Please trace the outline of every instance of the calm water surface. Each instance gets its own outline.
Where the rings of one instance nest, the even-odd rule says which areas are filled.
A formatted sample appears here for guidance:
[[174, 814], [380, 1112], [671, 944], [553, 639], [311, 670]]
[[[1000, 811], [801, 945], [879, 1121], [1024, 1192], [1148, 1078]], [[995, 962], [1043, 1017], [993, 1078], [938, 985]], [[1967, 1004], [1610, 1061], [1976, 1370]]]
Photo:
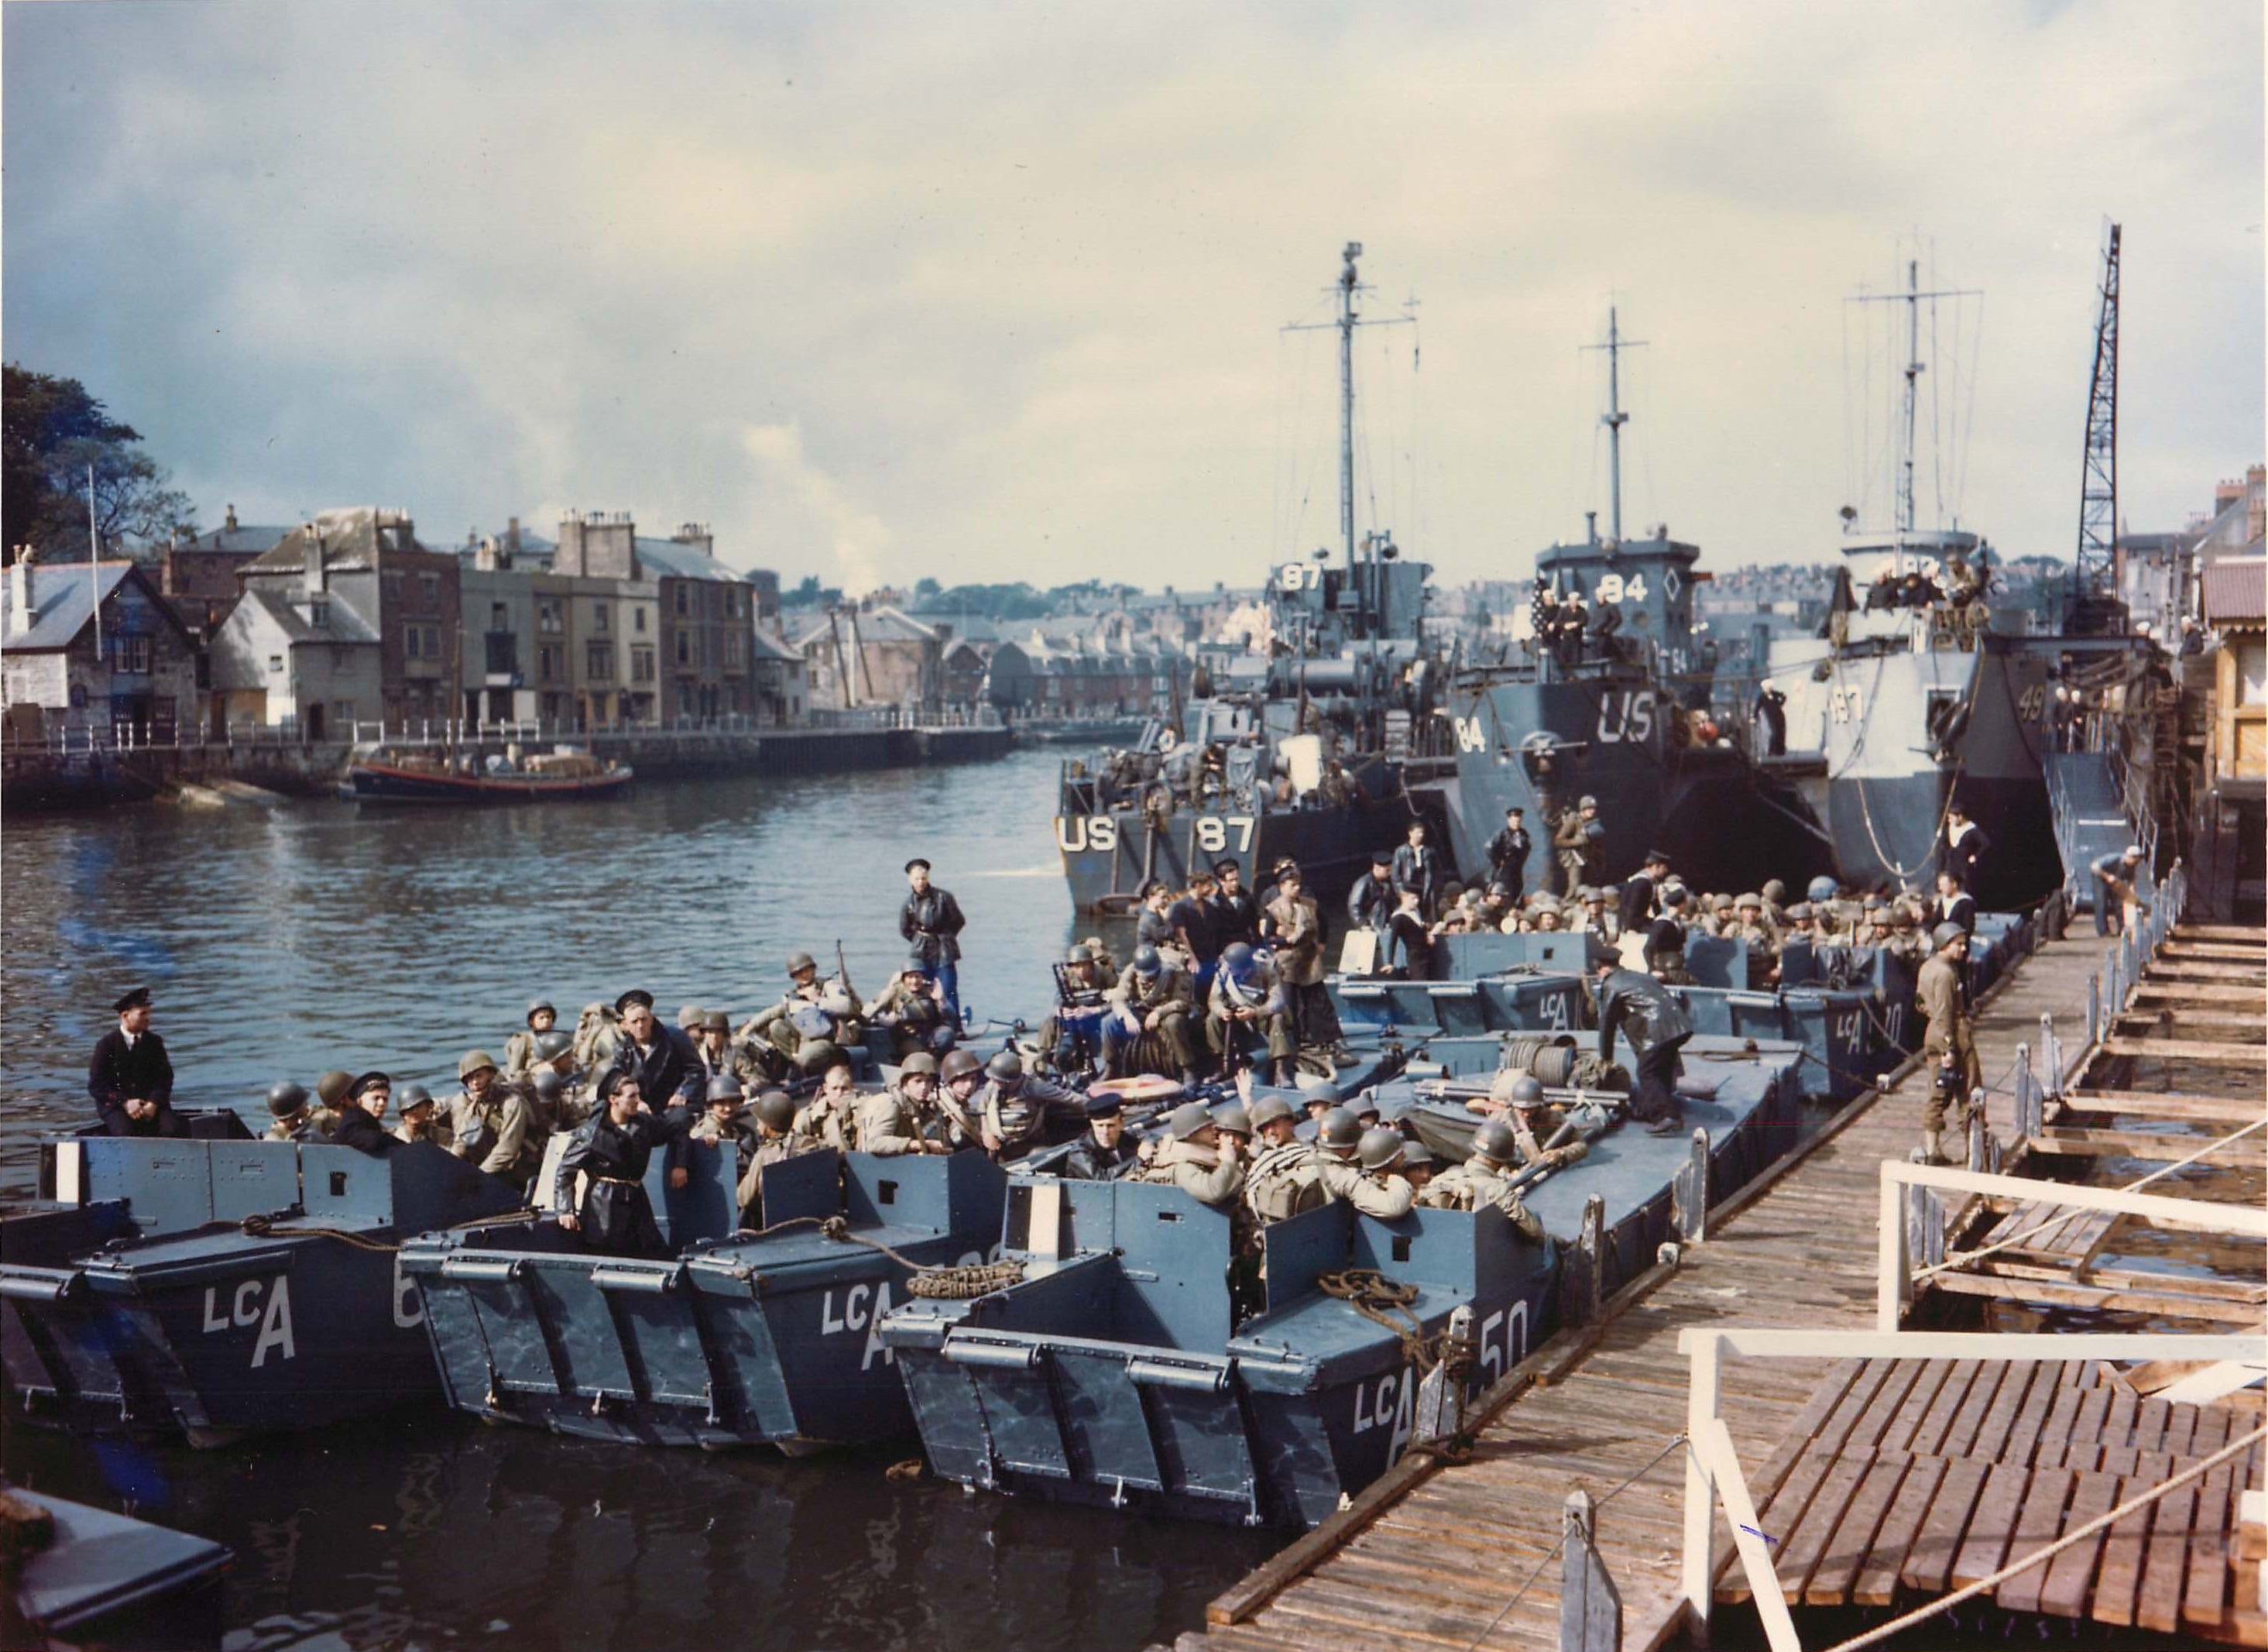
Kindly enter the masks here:
[[[8, 821], [0, 851], [0, 983], [7, 1012], [0, 1052], [0, 1181], [15, 1196], [30, 1188], [37, 1134], [89, 1117], [85, 1062], [122, 985], [151, 984], [184, 1099], [251, 1105], [274, 1078], [377, 1066], [439, 1086], [468, 1045], [499, 1046], [539, 991], [563, 1011], [644, 985], [669, 1013], [688, 1001], [745, 1014], [781, 991], [785, 953], [843, 945], [855, 984], [872, 992], [903, 957], [894, 926], [907, 857], [924, 853], [968, 914], [962, 994], [978, 1016], [1044, 1014], [1053, 960], [1074, 933], [1049, 824], [1057, 757], [1039, 750], [983, 764], [776, 782], [738, 778], [646, 788], [619, 805], [387, 815], [329, 802], [203, 813], [142, 806], [86, 817]], [[932, 1480], [891, 1481], [884, 1470], [914, 1446], [806, 1460], [611, 1448], [472, 1423], [438, 1408], [219, 1453], [90, 1445], [14, 1428], [4, 1442], [7, 1470], [33, 1486], [138, 1513], [232, 1545], [229, 1646], [248, 1648], [1138, 1648], [1197, 1625], [1204, 1602], [1270, 1552], [1274, 1538], [976, 1496]]]

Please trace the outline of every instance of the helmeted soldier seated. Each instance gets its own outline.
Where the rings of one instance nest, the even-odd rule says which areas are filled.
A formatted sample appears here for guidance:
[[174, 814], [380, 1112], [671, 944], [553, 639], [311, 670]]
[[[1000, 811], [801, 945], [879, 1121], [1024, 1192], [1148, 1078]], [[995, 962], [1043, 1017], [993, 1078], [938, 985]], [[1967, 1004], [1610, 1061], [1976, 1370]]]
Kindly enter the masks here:
[[273, 1119], [263, 1138], [271, 1141], [320, 1141], [327, 1139], [338, 1117], [336, 1110], [328, 1105], [317, 1105], [304, 1087], [285, 1080], [271, 1086], [265, 1097]]
[[539, 997], [529, 1003], [523, 1029], [512, 1033], [506, 1043], [502, 1076], [515, 1080], [524, 1078], [537, 1058], [536, 1042], [556, 1027], [556, 1009], [549, 999]]
[[1200, 1103], [1190, 1102], [1177, 1107], [1167, 1119], [1167, 1137], [1135, 1179], [1179, 1187], [1198, 1201], [1219, 1209], [1233, 1211], [1244, 1179], [1240, 1147], [1234, 1138], [1223, 1139], [1212, 1114]]
[[798, 1110], [793, 1101], [785, 1092], [773, 1088], [760, 1093], [754, 1106], [755, 1145], [742, 1162], [736, 1194], [743, 1226], [754, 1228], [762, 1228], [762, 1187], [766, 1167], [806, 1152], [824, 1150], [822, 1145], [795, 1134], [793, 1128]]
[[1291, 1035], [1287, 995], [1270, 966], [1241, 941], [1225, 950], [1212, 986], [1207, 1027], [1210, 1044], [1226, 1068], [1233, 1068], [1263, 1050], [1277, 1083], [1290, 1083], [1297, 1050]]
[[397, 1139], [404, 1143], [429, 1142], [446, 1149], [453, 1145], [453, 1128], [447, 1117], [443, 1115], [427, 1087], [413, 1083], [403, 1086], [397, 1099], [400, 1121], [393, 1132]]
[[1035, 1147], [1066, 1138], [1086, 1123], [1082, 1099], [1061, 1086], [1027, 1073], [1020, 1058], [1012, 1050], [1002, 1050], [985, 1066], [985, 1084], [977, 1097], [977, 1119], [985, 1149], [1004, 1162], [1023, 1156]]
[[739, 1162], [745, 1163], [752, 1157], [759, 1143], [756, 1127], [745, 1110], [745, 1090], [738, 1079], [727, 1073], [711, 1079], [705, 1090], [703, 1111], [688, 1132], [692, 1140], [716, 1147], [730, 1145], [737, 1149]]
[[516, 1088], [501, 1082], [496, 1062], [483, 1051], [470, 1051], [460, 1058], [458, 1070], [462, 1088], [450, 1107], [451, 1151], [490, 1174], [496, 1175], [525, 1191], [532, 1183], [542, 1162], [545, 1133], [526, 1098]]
[[1195, 1008], [1193, 986], [1187, 974], [1167, 962], [1156, 946], [1138, 946], [1128, 970], [1106, 995], [1110, 1012], [1102, 1021], [1101, 1041], [1105, 1071], [1114, 1078], [1147, 1073], [1175, 1078], [1193, 1086], [1197, 1079], [1197, 1061], [1191, 1022]]
[[1116, 975], [1097, 962], [1093, 948], [1083, 940], [1069, 948], [1064, 962], [1055, 967], [1057, 1005], [1041, 1029], [1041, 1046], [1059, 1072], [1071, 1073], [1090, 1071], [1102, 1058], [1102, 1024], [1111, 1011], [1108, 994], [1117, 984]]
[[824, 1072], [843, 1049], [859, 1041], [863, 1035], [860, 1005], [839, 979], [821, 981], [814, 958], [806, 951], [790, 954], [786, 964], [791, 985], [780, 1001], [753, 1016], [740, 1030], [742, 1039], [763, 1039], [807, 1076]]
[[1509, 1179], [1521, 1152], [1513, 1125], [1501, 1118], [1489, 1118], [1476, 1129], [1471, 1156], [1463, 1163], [1433, 1176], [1417, 1199], [1428, 1207], [1470, 1211], [1490, 1206], [1500, 1210], [1524, 1237], [1539, 1242], [1544, 1237], [1543, 1225], [1527, 1207]]
[[940, 1064], [935, 1056], [921, 1050], [905, 1057], [897, 1079], [881, 1093], [866, 1098], [860, 1105], [857, 1121], [857, 1139], [861, 1151], [883, 1157], [915, 1154], [943, 1154], [975, 1143], [963, 1139], [938, 1104]]

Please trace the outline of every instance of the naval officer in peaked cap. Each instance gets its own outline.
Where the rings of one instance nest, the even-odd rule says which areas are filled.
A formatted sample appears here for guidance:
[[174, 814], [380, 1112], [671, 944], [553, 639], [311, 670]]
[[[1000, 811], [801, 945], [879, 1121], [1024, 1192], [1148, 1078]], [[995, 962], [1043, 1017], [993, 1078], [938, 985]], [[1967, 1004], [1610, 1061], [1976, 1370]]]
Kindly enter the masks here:
[[147, 986], [135, 986], [122, 995], [112, 1006], [118, 1024], [98, 1041], [90, 1061], [88, 1087], [107, 1133], [115, 1136], [161, 1137], [188, 1135], [186, 1122], [177, 1117], [170, 1104], [174, 1074], [162, 1040], [151, 1028], [154, 1007]]

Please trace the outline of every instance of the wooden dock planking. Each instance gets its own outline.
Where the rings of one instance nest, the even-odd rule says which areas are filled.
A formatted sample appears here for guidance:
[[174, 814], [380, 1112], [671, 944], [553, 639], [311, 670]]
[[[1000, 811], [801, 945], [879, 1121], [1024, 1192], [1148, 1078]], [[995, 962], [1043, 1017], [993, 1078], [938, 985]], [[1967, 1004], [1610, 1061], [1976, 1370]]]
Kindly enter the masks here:
[[[1918, 1136], [1922, 1079], [1910, 1073], [1886, 1095], [1861, 1097], [1836, 1115], [1829, 1132], [1712, 1217], [1708, 1241], [1624, 1288], [1609, 1324], [1558, 1336], [1551, 1380], [1529, 1386], [1480, 1429], [1473, 1461], [1404, 1477], [1351, 1538], [1320, 1529], [1313, 1545], [1260, 1589], [1241, 1585], [1215, 1604], [1210, 1634], [1184, 1636], [1183, 1652], [1308, 1652], [1319, 1647], [1557, 1647], [1558, 1567], [1547, 1563], [1516, 1603], [1511, 1597], [1557, 1539], [1565, 1493], [1579, 1486], [1599, 1500], [1598, 1544], [1623, 1597], [1626, 1646], [1655, 1648], [1679, 1621], [1684, 1457], [1674, 1450], [1617, 1493], [1683, 1427], [1687, 1364], [1675, 1351], [1681, 1329], [1736, 1321], [1868, 1327], [1874, 1316], [1873, 1248], [1848, 1243], [1852, 1213], [1877, 1203], [1879, 1162], [1905, 1155]], [[2135, 1449], [2138, 1397], [2113, 1373], [2071, 1362], [2014, 1368], [2006, 1362], [1803, 1362], [1798, 1380], [1779, 1362], [1733, 1360], [1722, 1369], [1719, 1408], [1742, 1462], [1759, 1464], [1749, 1483], [1791, 1594], [1880, 1606], [1904, 1589], [1937, 1592], [2045, 1521], [2049, 1493], [2069, 1525], [2163, 1478], [2174, 1455]], [[1979, 1008], [1975, 1036], [1986, 1071], [2002, 1072], [2050, 1012], [2061, 1028], [2076, 1024], [2101, 943], [2090, 937], [2047, 944]], [[2117, 1621], [2119, 1563], [2126, 1564], [2131, 1623], [2156, 1533], [2144, 1516], [2041, 1567], [2029, 1589], [2044, 1610]], [[2066, 1119], [2110, 1113], [2242, 1124], [2263, 1111], [2239, 1096], [2186, 1093], [2167, 1111], [2157, 1092], [2100, 1089], [2071, 1098]], [[1719, 1516], [1723, 1599], [1746, 1593]], [[2250, 1004], [2254, 977], [2207, 984], [2218, 1002]], [[2150, 1061], [2180, 1062], [2186, 1040], [2134, 1039]], [[2090, 1259], [2102, 1240], [2067, 1213], [2055, 1224]], [[2181, 1611], [2193, 1559], [2185, 1523], [2177, 1540]], [[2205, 1451], [2213, 1422], [2191, 1421], [2191, 1452]], [[1989, 1454], [2014, 1441], [2027, 1460], [1994, 1464]], [[2226, 1065], [2201, 1081], [2205, 1091], [2238, 1079]], [[2145, 980], [2144, 991], [2178, 994], [2188, 983]], [[2231, 1473], [2223, 1502], [2232, 1507], [2245, 1476]]]
[[2268, 1114], [2268, 1108], [2257, 1100], [2249, 1103], [2235, 1097], [2175, 1093], [2159, 1094], [2127, 1089], [2085, 1087], [2069, 1090], [2060, 1101], [2063, 1111], [2131, 1115], [2145, 1113], [2163, 1120], [2233, 1125], [2250, 1124]]

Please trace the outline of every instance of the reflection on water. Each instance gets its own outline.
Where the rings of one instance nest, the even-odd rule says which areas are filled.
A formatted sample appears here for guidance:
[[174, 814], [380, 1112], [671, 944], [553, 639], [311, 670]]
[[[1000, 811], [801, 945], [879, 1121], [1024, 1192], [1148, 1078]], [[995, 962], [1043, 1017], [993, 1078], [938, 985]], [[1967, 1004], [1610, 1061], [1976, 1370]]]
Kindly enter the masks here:
[[229, 1648], [427, 1647], [448, 1640], [573, 1648], [1140, 1648], [1196, 1626], [1206, 1601], [1269, 1552], [1271, 1538], [975, 1495], [932, 1479], [895, 1483], [884, 1471], [905, 1449], [864, 1451], [791, 1464], [770, 1453], [668, 1453], [574, 1441], [434, 1412], [210, 1454], [119, 1447], [96, 1452], [56, 1437], [15, 1429], [6, 1447], [7, 1471], [33, 1488], [117, 1507], [232, 1545], [239, 1558], [228, 1584]]
[[83, 817], [11, 818], [0, 849], [0, 985], [8, 1014], [0, 1054], [0, 1191], [21, 1194], [30, 1184], [32, 1134], [91, 1117], [85, 1064], [122, 985], [151, 984], [183, 1099], [251, 1103], [276, 1078], [379, 1066], [445, 1091], [466, 1048], [501, 1046], [537, 992], [555, 998], [569, 1027], [579, 1006], [644, 985], [668, 1015], [687, 1002], [746, 1014], [779, 994], [785, 954], [799, 947], [828, 958], [841, 941], [856, 985], [872, 994], [904, 960], [895, 922], [908, 857], [925, 854], [968, 912], [963, 1000], [979, 1016], [1043, 1015], [1072, 919], [1050, 828], [1057, 756], [1032, 750], [986, 763], [783, 780], [740, 778], [645, 787], [618, 803], [459, 811], [366, 811], [333, 801], [204, 812], [144, 805]]
[[[670, 1014], [683, 1001], [745, 1013], [779, 992], [785, 952], [843, 946], [855, 984], [871, 993], [903, 959], [895, 925], [906, 858], [924, 853], [968, 913], [963, 996], [977, 1015], [1038, 1018], [1071, 921], [1049, 825], [1057, 757], [1035, 751], [983, 764], [772, 782], [737, 778], [643, 790], [620, 804], [479, 812], [365, 813], [331, 801], [202, 814], [138, 808], [86, 817], [9, 821], [0, 865], [4, 888], [2, 1186], [26, 1191], [39, 1132], [89, 1117], [85, 1062], [121, 985], [150, 982], [185, 1099], [249, 1102], [276, 1076], [377, 1066], [439, 1086], [469, 1044], [500, 1045], [537, 991], [574, 1008], [643, 984]], [[559, 1648], [1136, 1648], [1196, 1626], [1205, 1602], [1274, 1546], [1270, 1538], [978, 1497], [934, 1481], [889, 1482], [883, 1471], [915, 1444], [806, 1461], [615, 1448], [471, 1424], [438, 1408], [220, 1453], [103, 1446], [10, 1429], [6, 1467], [34, 1486], [136, 1512], [235, 1546], [227, 1611], [232, 1647], [425, 1648], [450, 1641]]]

